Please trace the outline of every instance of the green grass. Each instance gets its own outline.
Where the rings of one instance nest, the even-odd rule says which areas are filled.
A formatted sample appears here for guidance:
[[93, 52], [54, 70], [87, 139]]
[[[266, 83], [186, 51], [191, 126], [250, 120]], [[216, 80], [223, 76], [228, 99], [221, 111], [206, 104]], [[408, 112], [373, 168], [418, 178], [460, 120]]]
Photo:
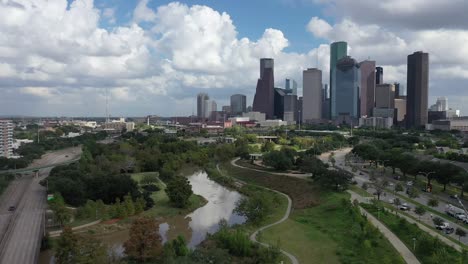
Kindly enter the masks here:
[[[427, 233], [423, 231], [415, 224], [411, 224], [404, 219], [390, 212], [384, 210], [380, 210], [380, 215], [379, 220], [383, 223], [408, 247], [423, 264], [430, 263], [466, 263], [467, 259], [462, 260], [462, 254], [451, 247], [445, 244], [438, 239], [434, 238]], [[361, 204], [368, 212], [377, 217], [378, 206], [367, 204]], [[413, 238], [416, 238], [416, 248], [414, 249], [414, 244]]]
[[349, 188], [351, 190], [363, 197], [373, 197], [373, 195], [369, 193], [365, 190], [355, 185], [350, 185]]

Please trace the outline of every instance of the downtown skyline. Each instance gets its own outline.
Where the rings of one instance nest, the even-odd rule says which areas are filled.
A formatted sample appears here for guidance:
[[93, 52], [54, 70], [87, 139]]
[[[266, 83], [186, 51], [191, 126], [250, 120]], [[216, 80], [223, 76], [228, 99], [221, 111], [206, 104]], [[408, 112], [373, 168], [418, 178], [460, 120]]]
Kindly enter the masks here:
[[[208, 93], [220, 106], [229, 104], [230, 95], [238, 93], [247, 95], [247, 106], [252, 104], [258, 72], [258, 59], [269, 56], [275, 60], [275, 87], [284, 87], [284, 79], [291, 78], [298, 81], [298, 87], [302, 88], [302, 71], [308, 68], [317, 68], [323, 71], [323, 84], [329, 84], [329, 43], [340, 40], [348, 42], [348, 52], [358, 61], [371, 59], [384, 68], [385, 82], [398, 82], [406, 86], [406, 56], [420, 49], [430, 54], [429, 106], [439, 97], [448, 96], [452, 108], [461, 110], [462, 114], [468, 112], [466, 87], [468, 60], [468, 50], [463, 45], [468, 37], [468, 32], [453, 14], [455, 9], [468, 11], [467, 3], [455, 1], [444, 5], [424, 3], [424, 12], [417, 12], [422, 1], [407, 1], [406, 6], [396, 1], [392, 7], [370, 1], [342, 1], [334, 6], [323, 0], [320, 4], [310, 1], [272, 1], [274, 8], [283, 7], [286, 18], [296, 14], [303, 19], [303, 24], [285, 19], [279, 27], [268, 19], [246, 31], [245, 18], [229, 4], [210, 6], [208, 1], [196, 1], [173, 3], [165, 1], [139, 1], [137, 5], [124, 7], [117, 1], [114, 7], [99, 1], [78, 0], [68, 3], [59, 0], [50, 2], [47, 10], [39, 1], [21, 1], [22, 8], [6, 3], [0, 4], [0, 14], [7, 18], [0, 26], [9, 41], [0, 39], [0, 115], [26, 115], [105, 116], [105, 88], [109, 88], [111, 116], [141, 116], [151, 114], [166, 116], [191, 114], [196, 106], [195, 97], [200, 92]], [[359, 15], [358, 6], [367, 6], [381, 12], [381, 17], [364, 17]], [[434, 14], [439, 14], [440, 19], [429, 23], [417, 22], [426, 20]], [[34, 43], [24, 43], [19, 40], [30, 35]], [[182, 16], [186, 19], [174, 23], [173, 18]], [[303, 13], [301, 9], [315, 10], [309, 15]], [[391, 14], [397, 10], [398, 14], [392, 21]], [[186, 45], [188, 41], [199, 45]], [[123, 8], [128, 14], [120, 14]], [[13, 14], [21, 18], [13, 20]]]

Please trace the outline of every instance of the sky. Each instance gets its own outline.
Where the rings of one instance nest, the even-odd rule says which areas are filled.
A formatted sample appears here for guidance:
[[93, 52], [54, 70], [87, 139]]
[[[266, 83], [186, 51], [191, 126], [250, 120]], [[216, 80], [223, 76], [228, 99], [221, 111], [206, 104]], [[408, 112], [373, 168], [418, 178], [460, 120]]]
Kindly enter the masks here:
[[248, 105], [252, 102], [259, 73], [259, 59], [263, 57], [275, 58], [275, 86], [283, 88], [285, 78], [295, 79], [302, 87], [302, 70], [318, 66], [323, 72], [323, 83], [329, 83], [329, 44], [334, 41], [348, 41], [350, 55], [359, 61], [371, 59], [384, 68], [384, 82], [401, 82], [406, 87], [406, 67], [407, 55], [420, 50], [430, 53], [430, 65], [429, 103], [434, 104], [438, 96], [447, 96], [450, 107], [468, 115], [468, 26], [466, 18], [468, 11], [468, 1], [464, 0], [260, 0], [188, 0], [182, 1], [148, 0], [0, 0], [0, 115], [55, 116], [104, 116], [106, 92], [109, 96], [109, 111], [112, 116], [189, 115], [196, 110], [196, 94], [204, 91], [221, 106], [229, 104], [229, 96], [238, 93], [246, 94]]

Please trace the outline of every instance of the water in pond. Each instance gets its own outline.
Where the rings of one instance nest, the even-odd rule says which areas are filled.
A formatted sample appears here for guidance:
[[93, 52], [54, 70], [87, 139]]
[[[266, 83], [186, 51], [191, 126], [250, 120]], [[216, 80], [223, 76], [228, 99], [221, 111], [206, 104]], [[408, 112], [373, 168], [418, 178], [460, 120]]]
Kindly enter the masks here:
[[[247, 220], [243, 217], [233, 212], [236, 206], [237, 201], [243, 197], [238, 192], [230, 190], [209, 179], [205, 171], [198, 171], [187, 177], [192, 187], [193, 193], [202, 196], [208, 201], [204, 206], [197, 209], [191, 213], [185, 216], [178, 216], [168, 219], [159, 226], [159, 231], [162, 237], [164, 243], [175, 238], [179, 235], [186, 237], [189, 247], [193, 248], [202, 242], [206, 237], [207, 233], [215, 233], [219, 228], [219, 224], [220, 220], [225, 219], [229, 225], [242, 224]], [[99, 238], [107, 245], [114, 249], [116, 254], [123, 254], [122, 244], [128, 239], [128, 231], [122, 231], [103, 236]], [[42, 252], [40, 260], [40, 264], [51, 263], [50, 258], [44, 255], [50, 255], [50, 252]]]

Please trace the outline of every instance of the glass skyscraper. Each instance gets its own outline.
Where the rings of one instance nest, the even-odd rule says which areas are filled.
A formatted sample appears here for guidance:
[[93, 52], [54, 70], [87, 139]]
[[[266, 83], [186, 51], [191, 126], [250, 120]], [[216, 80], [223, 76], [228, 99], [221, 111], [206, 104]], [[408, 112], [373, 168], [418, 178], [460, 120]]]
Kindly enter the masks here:
[[341, 59], [347, 56], [347, 42], [341, 41], [339, 42], [335, 42], [331, 44], [330, 49], [330, 78], [329, 85], [331, 93], [329, 97], [333, 97], [332, 93], [334, 88], [333, 79], [333, 75], [337, 62]]
[[331, 88], [331, 118], [333, 119], [342, 116], [348, 116], [352, 118], [359, 118], [359, 97], [361, 78], [359, 64], [351, 57], [347, 56], [338, 61], [332, 76], [332, 81], [333, 85]]

